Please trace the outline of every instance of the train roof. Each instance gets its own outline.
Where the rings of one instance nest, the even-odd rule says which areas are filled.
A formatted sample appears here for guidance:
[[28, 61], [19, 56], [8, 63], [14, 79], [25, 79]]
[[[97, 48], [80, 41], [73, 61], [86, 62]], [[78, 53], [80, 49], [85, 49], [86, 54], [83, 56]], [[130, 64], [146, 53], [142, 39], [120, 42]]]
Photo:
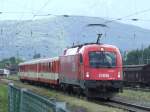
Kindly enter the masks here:
[[19, 66], [23, 65], [34, 64], [39, 63], [48, 62], [56, 60], [58, 60], [58, 57], [53, 57], [55, 58], [43, 58], [35, 59], [21, 63], [20, 62]]
[[79, 53], [81, 53], [82, 52], [84, 48], [98, 47], [110, 48], [114, 49], [118, 49], [116, 46], [107, 44], [101, 44], [91, 43], [89, 44], [77, 45], [69, 48], [67, 49], [66, 50], [65, 56], [66, 55], [73, 55]]
[[85, 44], [74, 45], [71, 47], [69, 48], [73, 48], [80, 47], [90, 45], [95, 45], [108, 46], [115, 46], [113, 45], [100, 43], [83, 43]]
[[94, 45], [98, 46], [96, 45], [104, 47], [109, 47], [118, 48], [114, 45], [106, 44], [98, 43], [100, 44], [94, 43], [84, 43], [86, 44], [76, 45], [75, 45], [69, 48], [74, 48], [86, 46], [96, 46]]
[[92, 47], [96, 47], [99, 46], [97, 47], [101, 46], [99, 47], [109, 48], [118, 49], [115, 45], [105, 44], [90, 44], [92, 45], [88, 45], [84, 46], [87, 48]]

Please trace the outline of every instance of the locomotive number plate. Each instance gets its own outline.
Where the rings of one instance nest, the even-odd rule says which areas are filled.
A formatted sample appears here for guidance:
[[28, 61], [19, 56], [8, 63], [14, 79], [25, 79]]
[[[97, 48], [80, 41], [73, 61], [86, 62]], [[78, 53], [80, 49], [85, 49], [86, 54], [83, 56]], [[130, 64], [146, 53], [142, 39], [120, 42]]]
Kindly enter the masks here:
[[98, 77], [101, 78], [109, 78], [109, 74], [98, 74]]

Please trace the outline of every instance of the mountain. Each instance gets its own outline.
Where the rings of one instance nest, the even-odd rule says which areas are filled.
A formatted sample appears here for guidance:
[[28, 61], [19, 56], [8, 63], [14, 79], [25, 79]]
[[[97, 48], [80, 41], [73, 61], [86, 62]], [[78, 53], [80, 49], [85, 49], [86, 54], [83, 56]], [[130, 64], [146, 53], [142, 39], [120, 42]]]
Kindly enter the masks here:
[[[101, 40], [102, 43], [112, 44], [117, 46], [123, 51], [127, 50], [127, 51], [135, 49], [140, 49], [149, 45], [150, 45], [150, 30], [145, 29], [135, 26], [121, 23], [117, 22], [109, 22], [109, 21], [102, 18], [98, 18], [81, 16], [69, 16], [65, 15], [63, 16], [59, 16], [51, 17], [47, 19], [34, 20], [18, 21], [0, 21], [0, 59], [9, 57], [13, 56], [17, 56], [22, 58], [25, 59], [30, 59], [32, 58], [34, 54], [39, 53], [44, 57], [51, 57], [60, 55], [65, 47], [70, 46], [74, 43], [77, 44], [85, 43], [90, 42], [96, 42], [97, 34], [102, 32], [103, 36]], [[108, 22], [107, 25], [105, 22]]]

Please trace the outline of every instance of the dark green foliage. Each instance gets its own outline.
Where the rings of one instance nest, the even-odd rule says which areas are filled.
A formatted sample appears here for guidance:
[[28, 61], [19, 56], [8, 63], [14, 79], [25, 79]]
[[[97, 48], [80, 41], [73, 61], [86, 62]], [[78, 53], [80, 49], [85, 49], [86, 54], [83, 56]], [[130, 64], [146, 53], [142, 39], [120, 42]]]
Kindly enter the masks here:
[[10, 58], [1, 60], [0, 63], [0, 68], [2, 68], [14, 65], [15, 66], [19, 64], [21, 62], [23, 62], [23, 60], [19, 58], [11, 57]]
[[35, 54], [34, 53], [33, 59], [40, 58], [41, 56], [41, 54], [39, 53]]
[[[125, 56], [124, 57], [124, 64], [128, 65], [132, 65], [135, 64], [133, 65], [142, 64], [149, 64], [150, 62], [150, 46], [144, 49], [139, 50], [139, 49], [131, 51]], [[126, 56], [126, 60], [125, 58]]]

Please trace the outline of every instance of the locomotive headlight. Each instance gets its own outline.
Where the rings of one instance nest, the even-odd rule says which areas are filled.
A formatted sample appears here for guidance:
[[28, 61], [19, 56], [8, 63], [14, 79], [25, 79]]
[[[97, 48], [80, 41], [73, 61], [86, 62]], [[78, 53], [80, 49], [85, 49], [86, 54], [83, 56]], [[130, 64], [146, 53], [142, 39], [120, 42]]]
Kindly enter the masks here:
[[89, 78], [89, 72], [86, 72], [86, 77]]
[[104, 51], [104, 48], [100, 48], [101, 51]]
[[121, 73], [119, 71], [118, 73], [118, 78], [122, 77], [121, 76]]

